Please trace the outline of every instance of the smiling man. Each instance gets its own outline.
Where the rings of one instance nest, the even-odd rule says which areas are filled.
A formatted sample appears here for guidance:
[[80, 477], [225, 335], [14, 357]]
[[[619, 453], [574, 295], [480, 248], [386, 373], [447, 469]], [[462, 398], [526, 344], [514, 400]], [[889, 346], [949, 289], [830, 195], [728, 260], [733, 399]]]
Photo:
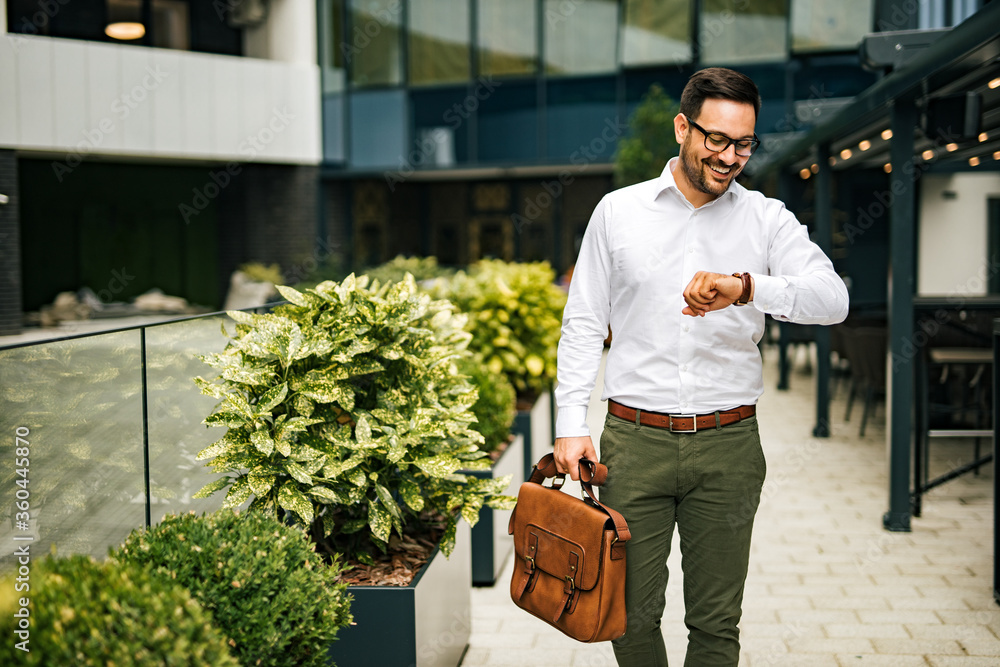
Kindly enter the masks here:
[[761, 102], [756, 85], [744, 75], [721, 67], [696, 72], [685, 86], [674, 127], [681, 154], [668, 162], [660, 177], [605, 195], [589, 222], [571, 283], [559, 347], [555, 455], [558, 469], [577, 479], [579, 458], [598, 459], [585, 419], [609, 325], [614, 334], [605, 369], [603, 397], [609, 402], [601, 439], [601, 460], [610, 470], [600, 498], [627, 518], [633, 538], [627, 547], [627, 633], [613, 643], [618, 664], [624, 667], [666, 667], [667, 659], [660, 624], [668, 575], [666, 564], [675, 524], [680, 536], [688, 644], [685, 667], [736, 666], [739, 660], [739, 629], [752, 529], [766, 468], [756, 421], [756, 403], [763, 391], [761, 358], [757, 345], [764, 331], [765, 315], [803, 324], [836, 324], [846, 317], [849, 302], [845, 286], [822, 251], [810, 241], [805, 227], [779, 202], [734, 182], [759, 144], [754, 129]]

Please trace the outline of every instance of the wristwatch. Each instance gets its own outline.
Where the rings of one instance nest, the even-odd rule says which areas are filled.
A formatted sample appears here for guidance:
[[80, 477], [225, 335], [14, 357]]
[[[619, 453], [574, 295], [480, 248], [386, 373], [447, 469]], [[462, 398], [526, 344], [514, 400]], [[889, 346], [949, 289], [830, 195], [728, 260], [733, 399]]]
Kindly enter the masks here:
[[752, 286], [751, 277], [748, 272], [738, 273], [732, 273], [733, 277], [741, 278], [743, 288], [741, 294], [733, 305], [738, 306], [743, 306], [749, 304]]

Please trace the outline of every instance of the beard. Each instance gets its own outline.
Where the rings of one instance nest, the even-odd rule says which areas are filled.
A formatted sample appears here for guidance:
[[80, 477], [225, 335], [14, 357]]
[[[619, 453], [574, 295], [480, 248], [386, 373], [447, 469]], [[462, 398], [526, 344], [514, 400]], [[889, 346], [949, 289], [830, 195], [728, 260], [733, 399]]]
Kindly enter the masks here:
[[[728, 164], [715, 157], [700, 159], [695, 155], [695, 151], [687, 141], [680, 149], [680, 165], [687, 179], [695, 189], [703, 193], [717, 197], [724, 194], [742, 168], [738, 163]], [[731, 169], [725, 182], [719, 182], [704, 172], [710, 169], [709, 165]]]

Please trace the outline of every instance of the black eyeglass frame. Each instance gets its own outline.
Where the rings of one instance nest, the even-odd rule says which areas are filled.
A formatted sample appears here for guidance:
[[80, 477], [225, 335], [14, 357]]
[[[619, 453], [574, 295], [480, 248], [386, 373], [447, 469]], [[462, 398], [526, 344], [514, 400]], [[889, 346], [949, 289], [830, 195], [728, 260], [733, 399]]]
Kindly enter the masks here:
[[[705, 148], [710, 151], [717, 153], [721, 153], [726, 151], [730, 145], [734, 146], [735, 154], [741, 157], [751, 157], [760, 145], [760, 141], [755, 132], [752, 140], [740, 139], [733, 139], [723, 134], [716, 132], [709, 132], [687, 116], [685, 116], [689, 124], [698, 130], [703, 134]], [[709, 136], [721, 137], [727, 141], [726, 145], [720, 149], [713, 148], [709, 144]], [[750, 144], [750, 153], [745, 155], [740, 153], [737, 144], [748, 141]]]

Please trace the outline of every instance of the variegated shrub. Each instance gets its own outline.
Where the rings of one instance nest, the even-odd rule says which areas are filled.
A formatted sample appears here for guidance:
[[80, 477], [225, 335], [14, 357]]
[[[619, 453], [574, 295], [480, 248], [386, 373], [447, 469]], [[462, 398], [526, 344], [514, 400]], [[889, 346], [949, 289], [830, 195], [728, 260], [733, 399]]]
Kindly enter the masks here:
[[202, 358], [220, 373], [214, 381], [196, 379], [203, 392], [222, 399], [204, 423], [229, 429], [225, 436], [198, 454], [223, 476], [201, 489], [200, 498], [228, 488], [225, 506], [236, 507], [251, 499], [250, 510], [272, 513], [303, 525], [322, 551], [344, 553], [348, 559], [368, 560], [374, 546], [384, 550], [393, 530], [401, 534], [405, 526], [433, 512], [447, 519], [441, 550], [448, 555], [454, 543], [458, 513], [473, 525], [482, 506], [509, 507], [514, 499], [501, 495], [509, 480], [481, 480], [459, 471], [488, 468], [489, 460], [479, 448], [483, 437], [471, 428], [476, 391], [454, 362], [469, 355], [465, 319], [450, 303], [419, 292], [411, 275], [402, 281], [382, 286], [352, 274], [341, 283], [327, 281], [303, 292], [287, 287], [278, 288], [289, 303], [268, 314], [229, 313], [238, 325], [225, 351]]

